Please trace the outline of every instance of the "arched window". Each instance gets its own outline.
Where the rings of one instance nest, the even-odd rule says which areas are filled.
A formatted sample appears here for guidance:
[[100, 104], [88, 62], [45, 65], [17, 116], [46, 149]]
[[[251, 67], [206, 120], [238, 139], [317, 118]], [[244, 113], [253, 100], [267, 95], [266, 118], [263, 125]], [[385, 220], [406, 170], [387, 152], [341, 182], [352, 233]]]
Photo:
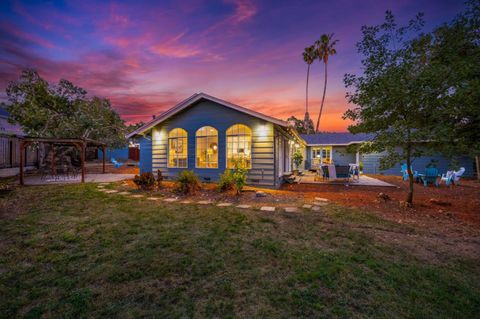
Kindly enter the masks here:
[[197, 130], [196, 135], [196, 168], [218, 168], [218, 131], [214, 128], [210, 126], [205, 126]]
[[168, 167], [177, 168], [187, 168], [188, 150], [188, 143], [187, 132], [183, 129], [179, 128], [175, 128], [170, 131], [168, 135]]
[[236, 124], [227, 129], [226, 133], [227, 153], [227, 168], [234, 168], [236, 162], [240, 165], [245, 168], [251, 168], [251, 156], [252, 134], [251, 130], [249, 127], [242, 124]]

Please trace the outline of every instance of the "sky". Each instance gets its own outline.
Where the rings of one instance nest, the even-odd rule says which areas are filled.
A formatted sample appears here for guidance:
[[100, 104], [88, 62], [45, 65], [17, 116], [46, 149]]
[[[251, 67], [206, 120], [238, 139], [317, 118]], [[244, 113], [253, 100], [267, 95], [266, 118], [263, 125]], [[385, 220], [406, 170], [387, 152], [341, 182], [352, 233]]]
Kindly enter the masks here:
[[[303, 49], [314, 42], [324, 33], [333, 33], [338, 42], [336, 55], [329, 60], [329, 73], [327, 95], [320, 127], [322, 131], [345, 131], [349, 123], [341, 118], [345, 110], [353, 106], [346, 103], [343, 77], [345, 73], [361, 74], [361, 56], [357, 53], [355, 45], [361, 38], [361, 26], [382, 24], [386, 10], [392, 10], [400, 24], [406, 23], [419, 12], [424, 12], [426, 22], [425, 31], [450, 20], [464, 8], [462, 0], [434, 0], [284, 1], [227, 0], [219, 1], [186, 0], [178, 1], [28, 1], [22, 2], [2, 0], [0, 4], [0, 100], [6, 100], [5, 89], [9, 82], [18, 78], [22, 69], [33, 68], [52, 84], [64, 78], [86, 89], [89, 94], [109, 98], [113, 106], [127, 123], [150, 120], [153, 114], [158, 115], [194, 93], [203, 92], [277, 118], [286, 119], [293, 114], [302, 119], [305, 111], [305, 84], [307, 67], [302, 58]], [[317, 62], [312, 65], [310, 81], [310, 115], [315, 118], [318, 114], [323, 90], [323, 65]]]

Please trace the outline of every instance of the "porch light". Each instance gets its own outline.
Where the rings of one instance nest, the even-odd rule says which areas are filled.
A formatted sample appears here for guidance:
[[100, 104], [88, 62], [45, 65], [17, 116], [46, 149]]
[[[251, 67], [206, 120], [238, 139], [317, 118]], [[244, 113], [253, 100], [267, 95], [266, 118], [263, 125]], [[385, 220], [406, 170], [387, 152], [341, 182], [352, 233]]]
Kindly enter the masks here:
[[266, 125], [261, 124], [258, 128], [258, 135], [261, 137], [266, 137], [268, 132], [268, 130], [266, 126]]

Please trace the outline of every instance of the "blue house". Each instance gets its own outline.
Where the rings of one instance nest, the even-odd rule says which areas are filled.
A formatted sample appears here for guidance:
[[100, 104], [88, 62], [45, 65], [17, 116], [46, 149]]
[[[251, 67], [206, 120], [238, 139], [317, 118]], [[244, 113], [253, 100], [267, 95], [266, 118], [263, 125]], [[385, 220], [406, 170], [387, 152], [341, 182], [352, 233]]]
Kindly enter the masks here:
[[234, 167], [234, 162], [240, 160], [244, 162], [249, 170], [247, 182], [251, 185], [270, 187], [279, 187], [284, 174], [292, 170], [292, 154], [298, 149], [305, 149], [306, 143], [287, 122], [262, 114], [203, 93], [193, 95], [130, 134], [127, 138], [135, 138], [140, 145], [140, 172], [156, 172], [160, 170], [165, 178], [174, 179], [181, 170], [192, 170], [204, 181], [216, 181], [225, 169]]
[[[322, 164], [348, 165], [352, 163], [363, 164], [363, 173], [400, 175], [400, 166], [381, 172], [379, 165], [382, 154], [363, 154], [350, 152], [348, 146], [368, 141], [371, 136], [365, 134], [335, 133], [327, 133], [308, 135], [299, 135], [295, 129], [286, 122], [251, 110], [203, 93], [197, 93], [173, 107], [130, 134], [128, 138], [135, 139], [140, 146], [140, 172], [154, 172], [160, 170], [166, 179], [174, 179], [181, 170], [193, 170], [204, 181], [216, 181], [225, 169], [233, 168], [236, 161], [241, 160], [249, 170], [247, 184], [274, 188], [280, 186], [284, 175], [293, 171], [292, 155], [298, 150], [303, 153], [305, 160], [300, 169], [316, 169]], [[418, 170], [423, 169], [433, 158], [441, 171], [446, 171], [450, 163], [447, 159], [438, 156], [415, 159], [414, 165]], [[473, 160], [464, 157], [461, 164], [466, 168], [465, 176], [473, 175]]]

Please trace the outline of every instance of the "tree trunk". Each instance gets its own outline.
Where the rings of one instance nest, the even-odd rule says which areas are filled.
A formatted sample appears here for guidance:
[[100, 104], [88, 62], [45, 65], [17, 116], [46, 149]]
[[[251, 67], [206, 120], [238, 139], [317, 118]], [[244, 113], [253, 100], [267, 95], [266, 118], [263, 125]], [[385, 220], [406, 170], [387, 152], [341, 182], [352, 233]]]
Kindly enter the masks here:
[[309, 135], [309, 123], [307, 122], [309, 118], [308, 111], [308, 97], [309, 81], [309, 77], [310, 65], [309, 63], [307, 69], [306, 88], [306, 112], [304, 118], [304, 127], [307, 135], [308, 133]]
[[321, 116], [323, 109], [326, 94], [327, 82], [327, 69], [328, 63], [325, 63], [324, 76], [325, 77], [324, 84], [324, 88], [322, 100], [319, 114], [317, 120], [316, 126], [316, 130], [315, 130], [318, 134], [319, 130], [319, 125]]
[[477, 179], [478, 180], [480, 180], [480, 157], [478, 156], [475, 157], [476, 163]]
[[409, 147], [407, 149], [407, 156], [406, 160], [407, 164], [407, 170], [409, 178], [409, 189], [406, 201], [410, 206], [413, 205], [413, 200], [414, 182], [414, 178], [413, 173], [411, 167], [411, 151]]

